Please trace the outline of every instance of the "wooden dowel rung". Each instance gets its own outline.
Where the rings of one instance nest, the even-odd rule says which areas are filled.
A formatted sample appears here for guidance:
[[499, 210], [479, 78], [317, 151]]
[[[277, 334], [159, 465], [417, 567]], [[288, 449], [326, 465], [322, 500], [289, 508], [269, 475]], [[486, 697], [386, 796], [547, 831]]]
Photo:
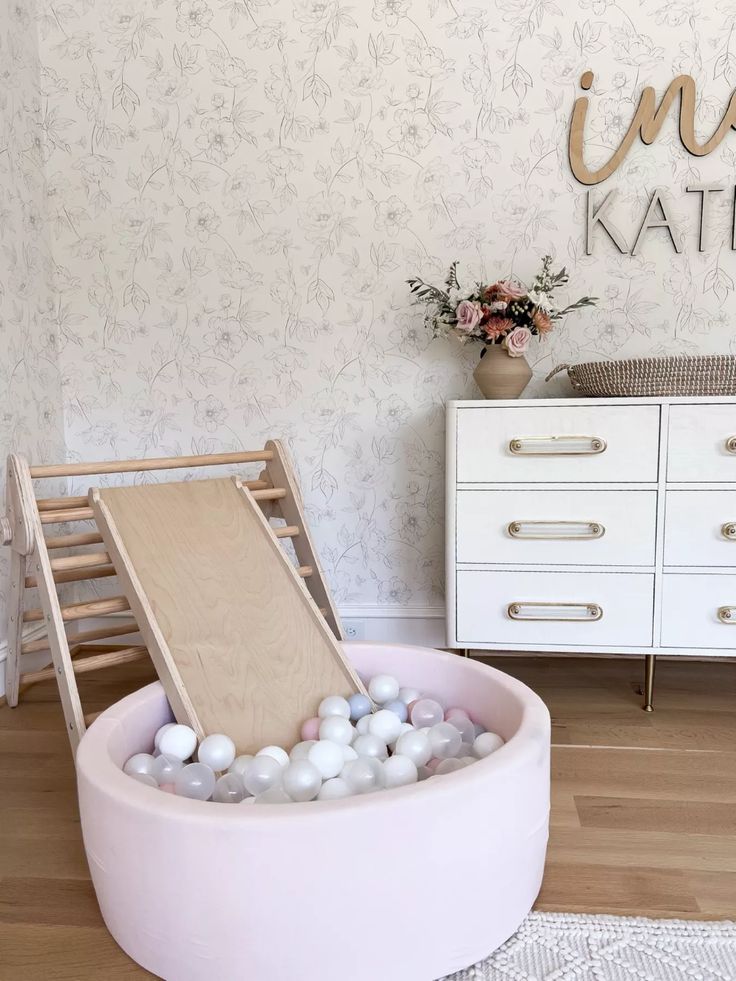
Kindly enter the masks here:
[[263, 490], [257, 490], [252, 492], [253, 497], [256, 501], [271, 500], [278, 500], [286, 497], [286, 490], [281, 488], [271, 488]]
[[56, 571], [81, 569], [110, 563], [110, 558], [107, 552], [98, 552], [94, 553], [83, 553], [50, 560], [51, 570]]
[[85, 521], [94, 519], [94, 513], [92, 509], [88, 507], [82, 507], [63, 510], [59, 510], [40, 512], [40, 519], [42, 524], [53, 524], [65, 522]]
[[87, 496], [72, 496], [68, 497], [37, 499], [36, 504], [40, 512], [59, 510], [73, 508], [86, 507], [88, 503]]
[[51, 667], [33, 672], [28, 672], [20, 676], [20, 681], [21, 689], [29, 685], [51, 679], [56, 676], [56, 670], [52, 667]]
[[[127, 599], [121, 596], [106, 599], [64, 606], [60, 607], [63, 621], [66, 622], [94, 617], [111, 613], [126, 612], [130, 609]], [[24, 612], [24, 621], [29, 622], [43, 621], [44, 617], [43, 609], [34, 608]]]
[[[138, 632], [138, 624], [133, 622], [78, 632], [68, 636], [69, 645], [78, 645], [88, 642], [126, 635]], [[21, 653], [31, 653], [49, 649], [49, 641], [47, 636], [21, 645]]]
[[91, 532], [51, 537], [47, 538], [45, 542], [48, 550], [98, 544], [103, 544], [102, 536], [96, 532]]
[[[74, 674], [78, 675], [143, 659], [149, 654], [146, 647], [138, 646], [125, 648], [121, 650], [94, 655], [74, 661], [73, 666]], [[56, 674], [55, 668], [51, 667], [37, 671], [22, 674], [20, 680], [21, 685], [25, 686], [54, 678]]]
[[205, 455], [94, 462], [33, 466], [30, 469], [31, 478], [63, 477], [138, 472], [240, 464], [255, 462], [270, 462], [273, 458], [273, 452], [269, 450], [259, 450]]
[[74, 661], [73, 666], [75, 675], [87, 673], [105, 668], [112, 667], [140, 660], [148, 656], [148, 649], [143, 646], [135, 646], [116, 651], [102, 653]]
[[308, 566], [301, 566], [296, 569], [300, 577], [305, 578], [310, 578], [313, 574], [313, 567], [306, 565]]
[[[113, 565], [109, 564], [75, 570], [70, 570], [54, 572], [53, 577], [55, 583], [65, 583], [92, 580], [115, 576], [117, 573]], [[25, 584], [26, 588], [34, 588], [39, 584], [36, 576], [30, 576], [25, 578]]]
[[249, 490], [254, 491], [271, 488], [271, 485], [268, 481], [259, 479], [253, 479], [255, 480], [242, 481], [243, 485], [247, 487]]
[[278, 539], [291, 538], [296, 537], [300, 534], [300, 530], [298, 526], [281, 526], [273, 529], [275, 534]]

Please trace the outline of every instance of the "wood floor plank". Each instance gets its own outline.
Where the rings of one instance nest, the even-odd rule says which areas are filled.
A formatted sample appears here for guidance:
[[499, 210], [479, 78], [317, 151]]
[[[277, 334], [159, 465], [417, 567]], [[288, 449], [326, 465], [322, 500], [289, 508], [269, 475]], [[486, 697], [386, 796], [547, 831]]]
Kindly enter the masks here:
[[145, 981], [156, 977], [135, 964], [115, 943], [102, 925], [96, 928], [58, 927], [44, 925], [0, 924], [0, 981]]
[[676, 802], [647, 798], [593, 797], [580, 795], [574, 797], [582, 828], [625, 829], [635, 831], [661, 831], [687, 834], [691, 832], [701, 835], [733, 836], [736, 842], [736, 809], [733, 804], [710, 801], [681, 800]]
[[[596, 864], [613, 865], [619, 868], [634, 867], [649, 867], [665, 869], [679, 869], [689, 874], [694, 871], [736, 873], [736, 842], [733, 837], [660, 832], [643, 832], [618, 829], [596, 829], [561, 826], [553, 820], [551, 829], [549, 854], [558, 863], [573, 867], [579, 862], [586, 865]], [[731, 901], [732, 912], [736, 913], [736, 892]]]
[[612, 865], [560, 864], [553, 858], [548, 861], [545, 878], [536, 908], [552, 911], [628, 913], [631, 909], [632, 896], [636, 896], [639, 909], [648, 909], [649, 914], [668, 914], [677, 917], [699, 912], [700, 908], [684, 873], [680, 870], [647, 867], [621, 868]]

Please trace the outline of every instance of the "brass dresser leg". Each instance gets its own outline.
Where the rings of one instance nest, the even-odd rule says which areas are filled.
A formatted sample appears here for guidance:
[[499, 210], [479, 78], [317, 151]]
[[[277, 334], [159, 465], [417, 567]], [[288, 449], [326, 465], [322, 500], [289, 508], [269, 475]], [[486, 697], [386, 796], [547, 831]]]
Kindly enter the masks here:
[[644, 712], [653, 712], [653, 700], [654, 684], [656, 661], [656, 654], [645, 655], [645, 682], [644, 689], [645, 703], [643, 707]]

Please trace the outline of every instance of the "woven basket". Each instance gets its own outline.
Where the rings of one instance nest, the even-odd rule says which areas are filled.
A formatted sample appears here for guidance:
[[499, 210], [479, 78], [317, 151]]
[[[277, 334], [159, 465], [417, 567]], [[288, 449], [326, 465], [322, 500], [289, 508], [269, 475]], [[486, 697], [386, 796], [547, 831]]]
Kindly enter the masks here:
[[547, 382], [559, 372], [566, 369], [573, 388], [582, 395], [590, 397], [687, 396], [736, 396], [736, 355], [707, 355], [703, 356], [680, 356], [623, 360], [607, 362], [591, 362], [574, 365], [560, 364], [546, 377]]

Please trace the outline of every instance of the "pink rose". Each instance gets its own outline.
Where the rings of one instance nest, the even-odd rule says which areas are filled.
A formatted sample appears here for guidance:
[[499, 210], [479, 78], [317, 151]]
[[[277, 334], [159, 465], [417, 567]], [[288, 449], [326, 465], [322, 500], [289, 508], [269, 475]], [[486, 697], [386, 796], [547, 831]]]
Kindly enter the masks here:
[[460, 333], [469, 334], [478, 326], [482, 318], [483, 312], [480, 304], [474, 301], [464, 300], [459, 303], [456, 311], [457, 323], [456, 328]]
[[526, 351], [529, 345], [532, 335], [530, 330], [525, 327], [518, 327], [507, 335], [503, 343], [511, 357], [521, 357]]

